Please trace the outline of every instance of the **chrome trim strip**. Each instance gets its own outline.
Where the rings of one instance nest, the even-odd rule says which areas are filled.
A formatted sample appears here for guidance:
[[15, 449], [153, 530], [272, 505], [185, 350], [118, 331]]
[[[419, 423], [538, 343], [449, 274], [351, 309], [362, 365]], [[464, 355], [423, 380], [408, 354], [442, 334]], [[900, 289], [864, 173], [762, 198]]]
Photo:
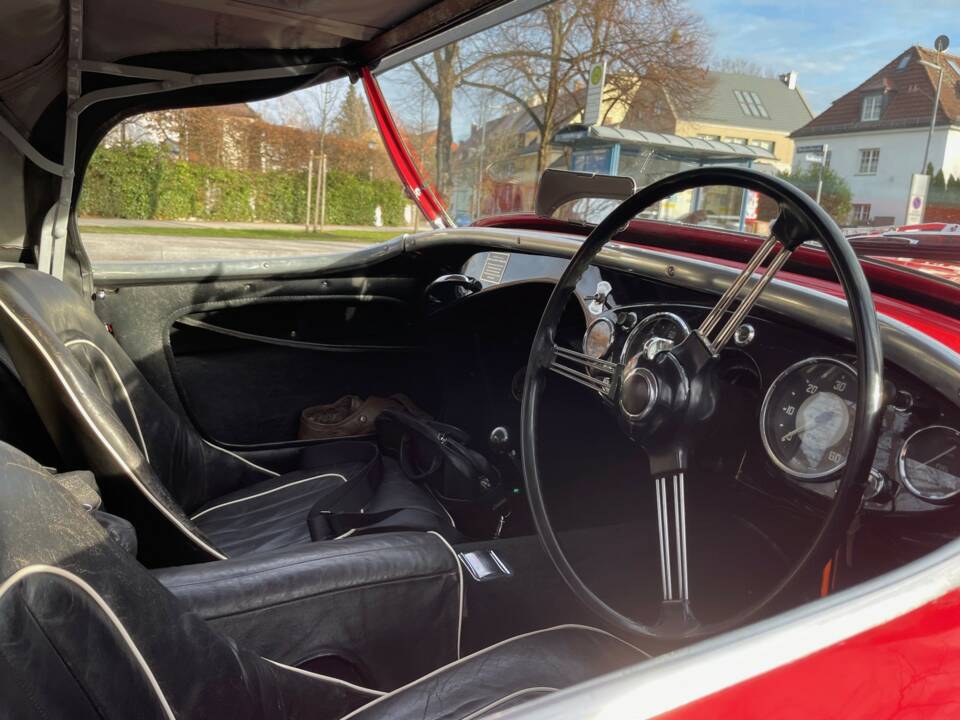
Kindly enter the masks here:
[[669, 517], [667, 503], [666, 477], [656, 477], [657, 510], [661, 564], [661, 571], [664, 601], [674, 600], [672, 573], [672, 559], [669, 544]]
[[[595, 265], [653, 279], [659, 282], [720, 296], [741, 273], [738, 269], [718, 265], [708, 260], [675, 255], [668, 252], [613, 241], [597, 255]], [[886, 359], [911, 373], [924, 382], [940, 390], [960, 409], [960, 354], [904, 323], [881, 313], [879, 317]], [[405, 236], [405, 251], [410, 252], [427, 248], [459, 245], [537, 253], [559, 257], [572, 257], [582, 242], [583, 237], [536, 231], [469, 227], [434, 231]], [[845, 300], [775, 278], [757, 300], [757, 306], [798, 321], [814, 329], [852, 342], [851, 322]]]
[[[467, 246], [481, 249], [536, 253], [554, 257], [572, 257], [583, 241], [583, 237], [527, 230], [465, 227], [429, 231], [414, 235], [403, 235], [388, 241], [351, 252], [282, 259], [184, 263], [97, 263], [94, 268], [96, 286], [108, 287], [162, 283], [181, 283], [228, 279], [311, 276], [334, 271], [357, 270], [398, 255], [435, 247]], [[600, 252], [594, 264], [691, 290], [721, 296], [740, 273], [737, 269], [713, 264], [709, 260], [673, 255], [668, 252], [613, 241]], [[881, 314], [879, 318], [886, 358], [942, 392], [960, 408], [960, 354], [906, 324]], [[845, 300], [775, 278], [758, 298], [757, 305], [839, 338], [852, 341], [851, 323]]]
[[680, 599], [685, 601], [689, 599], [688, 569], [687, 562], [687, 543], [684, 487], [685, 483], [685, 474], [681, 471], [678, 475], [674, 475], [674, 504], [677, 526], [676, 530], [678, 546], [677, 552], [678, 558], [679, 591]]

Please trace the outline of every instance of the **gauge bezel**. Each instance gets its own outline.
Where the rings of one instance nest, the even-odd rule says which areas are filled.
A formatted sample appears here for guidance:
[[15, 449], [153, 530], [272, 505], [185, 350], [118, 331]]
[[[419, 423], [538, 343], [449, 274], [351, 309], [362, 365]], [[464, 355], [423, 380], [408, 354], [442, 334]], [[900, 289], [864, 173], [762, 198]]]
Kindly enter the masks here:
[[[583, 336], [581, 346], [584, 354], [598, 359], [602, 359], [608, 354], [616, 339], [616, 324], [608, 317], [599, 317], [589, 324]], [[595, 326], [602, 323], [604, 323], [610, 326], [610, 338], [603, 351], [600, 355], [596, 356], [590, 355], [587, 351], [587, 340], [591, 332]]]
[[677, 324], [682, 330], [684, 334], [684, 340], [692, 333], [689, 324], [681, 317], [675, 313], [667, 311], [659, 311], [651, 314], [638, 321], [627, 336], [624, 342], [620, 360], [625, 366], [638, 350], [632, 353], [630, 351], [633, 346], [633, 340], [644, 328], [661, 320], [668, 319]]
[[929, 430], [946, 430], [953, 433], [960, 439], [960, 430], [946, 425], [929, 425], [920, 428], [913, 432], [904, 440], [898, 455], [897, 466], [898, 479], [911, 494], [924, 501], [932, 504], [943, 505], [952, 504], [960, 493], [960, 489], [946, 496], [931, 497], [917, 490], [909, 479], [905, 466], [906, 454], [909, 445], [917, 435]]
[[[784, 473], [796, 479], [806, 481], [826, 481], [839, 474], [846, 465], [846, 460], [841, 464], [830, 470], [813, 473], [805, 473], [792, 468], [781, 460], [774, 451], [770, 444], [766, 430], [766, 420], [770, 401], [774, 391], [783, 380], [798, 369], [810, 364], [821, 363], [830, 363], [840, 366], [852, 374], [854, 378], [860, 379], [856, 369], [848, 363], [830, 356], [812, 356], [799, 361], [789, 366], [780, 373], [769, 386], [761, 406], [759, 425], [761, 439], [766, 452], [770, 460]], [[858, 396], [857, 402], [861, 401]]]

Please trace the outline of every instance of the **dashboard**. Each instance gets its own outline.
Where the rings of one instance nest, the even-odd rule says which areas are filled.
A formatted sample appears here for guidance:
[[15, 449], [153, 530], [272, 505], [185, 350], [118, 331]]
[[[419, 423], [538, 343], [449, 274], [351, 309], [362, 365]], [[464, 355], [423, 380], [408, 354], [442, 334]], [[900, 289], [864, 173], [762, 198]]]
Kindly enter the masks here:
[[[725, 428], [720, 428], [708, 452], [727, 456], [733, 474], [743, 482], [769, 487], [770, 482], [802, 492], [831, 498], [849, 450], [857, 402], [857, 364], [852, 345], [846, 340], [754, 307], [754, 313], [741, 324], [720, 358], [719, 372], [726, 388], [724, 406], [731, 412]], [[885, 369], [884, 416], [881, 434], [864, 501], [864, 509], [876, 513], [905, 514], [960, 508], [960, 408], [940, 391], [889, 360]], [[655, 353], [682, 342], [699, 325], [713, 304], [705, 297], [686, 300], [675, 297], [654, 301], [631, 302], [636, 287], [625, 274], [591, 267], [577, 286], [583, 322], [561, 334], [560, 343], [598, 359], [624, 363], [638, 352]], [[480, 279], [481, 292], [524, 281], [559, 278], [568, 260], [509, 252], [483, 252], [473, 255], [463, 267], [463, 274]]]

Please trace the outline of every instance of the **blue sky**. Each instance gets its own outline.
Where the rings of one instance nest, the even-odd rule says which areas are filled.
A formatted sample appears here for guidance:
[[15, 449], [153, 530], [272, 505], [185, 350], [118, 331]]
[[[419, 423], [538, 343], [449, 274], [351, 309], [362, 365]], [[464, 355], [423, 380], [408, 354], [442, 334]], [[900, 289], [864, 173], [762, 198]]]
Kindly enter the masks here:
[[792, 0], [788, 2], [772, 0], [688, 0], [688, 5], [702, 15], [713, 34], [714, 57], [742, 57], [779, 72], [799, 71], [799, 85], [815, 113], [821, 112], [834, 100], [857, 85], [909, 46], [915, 44], [932, 47], [935, 36], [944, 33], [951, 37], [953, 53], [960, 49], [960, 0]]

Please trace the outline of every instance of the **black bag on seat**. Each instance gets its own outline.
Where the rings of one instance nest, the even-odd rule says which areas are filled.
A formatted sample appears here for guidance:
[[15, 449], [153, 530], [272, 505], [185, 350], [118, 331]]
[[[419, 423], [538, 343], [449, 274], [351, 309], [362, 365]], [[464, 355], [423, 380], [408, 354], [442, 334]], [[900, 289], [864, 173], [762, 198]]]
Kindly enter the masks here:
[[339, 460], [345, 463], [364, 462], [363, 469], [355, 474], [338, 489], [328, 495], [310, 511], [307, 519], [311, 537], [315, 541], [375, 532], [422, 530], [435, 530], [448, 537], [450, 522], [442, 509], [414, 485], [399, 481], [399, 474], [386, 472], [379, 448], [374, 442], [340, 442], [326, 447], [337, 447], [342, 456]]
[[427, 420], [394, 410], [384, 410], [376, 421], [381, 447], [386, 455], [396, 457], [405, 476], [409, 479], [427, 486], [451, 514], [459, 529], [474, 537], [486, 537], [498, 535], [509, 512], [506, 491], [499, 472], [483, 455], [468, 446], [469, 436], [460, 428], [433, 420]]

